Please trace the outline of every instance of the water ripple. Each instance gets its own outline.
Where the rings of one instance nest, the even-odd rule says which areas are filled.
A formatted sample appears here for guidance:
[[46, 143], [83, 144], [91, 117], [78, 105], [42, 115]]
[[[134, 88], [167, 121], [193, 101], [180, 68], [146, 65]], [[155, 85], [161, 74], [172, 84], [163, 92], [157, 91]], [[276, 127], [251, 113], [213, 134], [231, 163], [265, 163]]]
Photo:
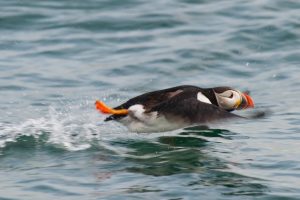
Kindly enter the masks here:
[[[250, 1], [182, 0], [147, 1], [143, 0], [31, 1], [0, 1], [0, 154], [0, 199], [56, 199], [58, 193], [62, 199], [198, 199], [202, 194], [208, 199], [299, 199], [299, 178], [300, 158], [296, 151], [299, 146], [299, 66], [300, 22], [299, 11], [300, 5], [297, 1], [259, 0]], [[204, 87], [227, 85], [251, 92], [257, 107], [253, 113], [269, 109], [269, 114], [262, 118], [240, 123], [228, 123], [208, 128], [197, 127], [165, 133], [143, 134], [130, 133], [122, 126], [116, 123], [103, 123], [105, 117], [94, 110], [94, 101], [99, 98], [112, 106], [116, 106], [130, 98], [145, 92], [183, 84], [192, 84]], [[251, 116], [251, 110], [241, 113]]]

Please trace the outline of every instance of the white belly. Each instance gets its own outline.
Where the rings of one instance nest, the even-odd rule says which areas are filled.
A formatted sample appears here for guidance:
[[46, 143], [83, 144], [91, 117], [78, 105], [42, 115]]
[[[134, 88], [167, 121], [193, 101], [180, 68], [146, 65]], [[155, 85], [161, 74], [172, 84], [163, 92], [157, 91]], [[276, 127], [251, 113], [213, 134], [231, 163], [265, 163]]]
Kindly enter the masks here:
[[129, 116], [127, 116], [118, 121], [120, 122], [126, 126], [127, 126], [130, 131], [141, 133], [152, 132], [160, 132], [169, 131], [181, 128], [185, 128], [183, 127], [187, 126], [182, 123], [172, 123], [167, 120], [163, 117], [159, 117], [154, 120], [149, 121], [145, 122], [140, 121]]
[[158, 116], [158, 112], [145, 113], [145, 111], [142, 105], [133, 105], [127, 110], [129, 110], [129, 114], [125, 117], [118, 121], [128, 127], [129, 130], [135, 132], [158, 132], [169, 131], [185, 127], [187, 124], [177, 122], [173, 122], [173, 123], [169, 121], [162, 116]]

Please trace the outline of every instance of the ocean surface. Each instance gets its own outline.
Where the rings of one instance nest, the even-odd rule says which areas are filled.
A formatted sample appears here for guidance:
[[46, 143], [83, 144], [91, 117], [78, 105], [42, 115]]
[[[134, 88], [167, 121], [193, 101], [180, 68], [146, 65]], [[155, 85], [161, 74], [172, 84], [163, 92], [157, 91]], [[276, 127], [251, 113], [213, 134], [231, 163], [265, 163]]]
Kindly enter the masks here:
[[[49, 0], [45, 1], [27, 0], [0, 0], [0, 196], [0, 200], [107, 199], [111, 200], [124, 199], [212, 199], [269, 199], [300, 199], [300, 0], [223, 0], [84, 0]], [[256, 105], [254, 110], [237, 111], [236, 114], [247, 116], [257, 112], [266, 112], [263, 118], [240, 121], [233, 121], [212, 125], [209, 129], [189, 128], [161, 133], [139, 134], [131, 132], [116, 122], [103, 122], [104, 117], [94, 109], [95, 99], [104, 100], [108, 105], [115, 106], [141, 93], [185, 84], [190, 84], [204, 87], [227, 86], [250, 91]]]

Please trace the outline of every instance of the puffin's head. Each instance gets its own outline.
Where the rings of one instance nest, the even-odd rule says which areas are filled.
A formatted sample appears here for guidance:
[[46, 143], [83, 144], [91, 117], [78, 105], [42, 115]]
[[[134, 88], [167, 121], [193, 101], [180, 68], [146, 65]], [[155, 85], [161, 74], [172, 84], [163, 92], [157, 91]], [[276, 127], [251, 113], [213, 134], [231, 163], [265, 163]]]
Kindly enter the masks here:
[[228, 87], [217, 87], [213, 89], [217, 102], [218, 106], [228, 111], [244, 109], [250, 108], [254, 108], [254, 102], [250, 96], [245, 92], [243, 93], [235, 89]]

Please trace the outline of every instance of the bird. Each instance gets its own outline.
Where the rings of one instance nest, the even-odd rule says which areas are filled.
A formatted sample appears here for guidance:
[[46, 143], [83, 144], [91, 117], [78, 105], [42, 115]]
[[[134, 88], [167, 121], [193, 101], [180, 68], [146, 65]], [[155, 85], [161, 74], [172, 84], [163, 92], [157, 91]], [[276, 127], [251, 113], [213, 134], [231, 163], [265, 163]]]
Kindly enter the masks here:
[[233, 119], [239, 119], [246, 118], [233, 113], [231, 111], [252, 108], [254, 108], [254, 102], [248, 92], [242, 92], [234, 88], [225, 86], [208, 88], [203, 88], [191, 85], [181, 85], [174, 87], [148, 92], [135, 97], [116, 107], [112, 108], [106, 105], [103, 101], [97, 100], [95, 103], [96, 109], [102, 113], [110, 115], [103, 121], [116, 121], [128, 127], [129, 130], [137, 133], [160, 132], [170, 131], [195, 125], [205, 125], [217, 121]]

